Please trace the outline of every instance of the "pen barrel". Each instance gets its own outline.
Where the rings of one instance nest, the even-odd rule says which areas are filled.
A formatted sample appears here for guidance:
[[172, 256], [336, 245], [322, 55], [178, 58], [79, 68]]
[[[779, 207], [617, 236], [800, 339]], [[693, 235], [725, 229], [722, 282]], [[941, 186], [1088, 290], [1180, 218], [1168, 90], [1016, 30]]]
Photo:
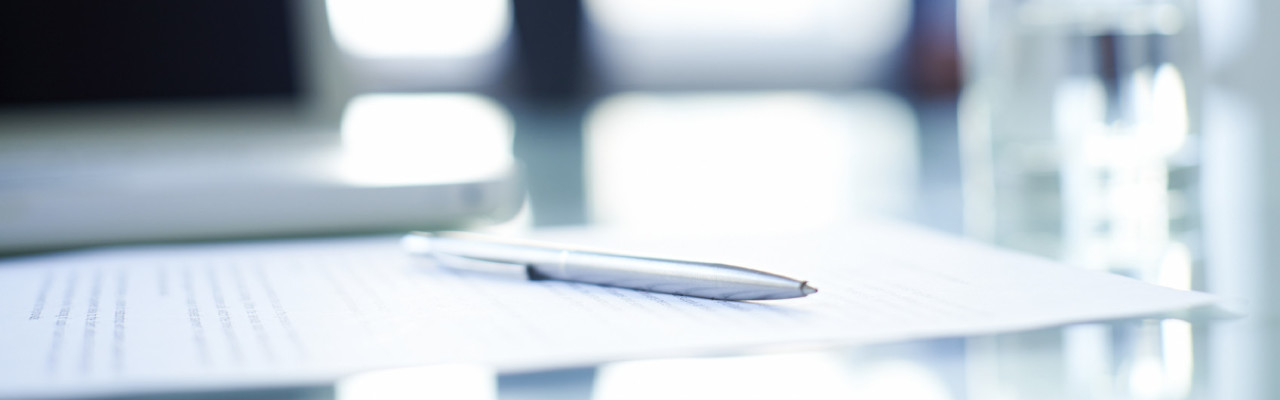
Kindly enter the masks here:
[[554, 264], [533, 264], [530, 269], [534, 279], [552, 279], [626, 288], [723, 300], [757, 300], [801, 297], [805, 295], [801, 287], [804, 283], [792, 279], [755, 270], [722, 264], [682, 261], [657, 258], [639, 257], [576, 251], [565, 251]]
[[529, 279], [545, 279], [589, 283], [600, 285], [724, 300], [758, 300], [802, 297], [812, 291], [804, 282], [773, 274], [731, 265], [615, 254], [588, 250], [569, 249], [549, 244], [462, 233], [449, 232], [440, 234], [426, 234], [429, 245], [419, 248], [423, 252], [455, 256], [506, 264], [518, 273], [527, 273]]

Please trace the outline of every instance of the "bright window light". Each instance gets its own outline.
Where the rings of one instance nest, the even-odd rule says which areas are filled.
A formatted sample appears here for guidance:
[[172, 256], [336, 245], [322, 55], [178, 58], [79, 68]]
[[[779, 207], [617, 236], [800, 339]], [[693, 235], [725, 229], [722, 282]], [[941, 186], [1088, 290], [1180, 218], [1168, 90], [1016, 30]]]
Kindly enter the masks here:
[[1176, 241], [1170, 243], [1159, 266], [1159, 270], [1156, 276], [1156, 283], [1164, 286], [1182, 290], [1192, 290], [1193, 270], [1193, 255], [1187, 245]]
[[464, 181], [498, 176], [512, 167], [511, 147], [513, 127], [511, 117], [502, 106], [485, 97], [469, 94], [375, 94], [359, 96], [350, 101], [344, 113], [341, 126], [344, 160], [339, 175], [352, 184], [386, 185]]
[[342, 49], [353, 55], [372, 58], [440, 58], [476, 56], [493, 51], [506, 37], [511, 26], [509, 2], [504, 0], [326, 0], [329, 23], [335, 39]]
[[836, 0], [587, 0], [585, 4], [594, 54], [602, 65], [602, 73], [608, 84], [625, 88], [676, 87], [810, 87], [845, 84], [867, 79], [878, 66], [890, 62], [888, 55], [905, 37], [910, 16], [910, 2], [903, 0], [854, 1]]
[[[1168, 218], [1176, 200], [1169, 192], [1169, 162], [1188, 147], [1189, 121], [1185, 84], [1178, 69], [1169, 63], [1153, 68], [1146, 66], [1133, 69], [1119, 103], [1124, 106], [1124, 118], [1109, 119], [1107, 115], [1108, 98], [1105, 87], [1097, 77], [1074, 78], [1062, 82], [1056, 90], [1054, 102], [1054, 120], [1056, 135], [1064, 150], [1063, 190], [1067, 192], [1065, 228], [1070, 263], [1093, 268], [1114, 268], [1118, 265], [1145, 266], [1140, 272], [1143, 279], [1174, 279], [1168, 285], [1185, 285], [1190, 272], [1166, 273], [1161, 271], [1160, 255], [1165, 253], [1171, 236]], [[1186, 257], [1176, 257], [1176, 252], [1165, 261], [1167, 271], [1179, 271]], [[1108, 229], [1103, 232], [1097, 229], [1104, 221]]]
[[1174, 65], [1166, 63], [1159, 66], [1154, 74], [1150, 96], [1149, 109], [1148, 113], [1150, 125], [1145, 133], [1152, 136], [1151, 141], [1167, 154], [1173, 154], [1180, 150], [1187, 140], [1189, 131], [1189, 119], [1186, 90], [1186, 86], [1180, 72]]
[[846, 96], [828, 96], [804, 92], [764, 92], [752, 94], [625, 94], [606, 99], [589, 113], [585, 130], [588, 200], [593, 222], [637, 229], [747, 230], [808, 229], [841, 222], [861, 213], [905, 215], [913, 205], [918, 160], [914, 116], [901, 100], [878, 91]]

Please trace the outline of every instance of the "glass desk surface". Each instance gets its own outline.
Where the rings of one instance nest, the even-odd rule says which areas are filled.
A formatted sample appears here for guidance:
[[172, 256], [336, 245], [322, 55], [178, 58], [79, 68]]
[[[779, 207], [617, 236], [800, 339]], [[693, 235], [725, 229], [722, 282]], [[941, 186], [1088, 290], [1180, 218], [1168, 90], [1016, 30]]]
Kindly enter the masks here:
[[[960, 145], [954, 101], [909, 101], [877, 91], [833, 94], [759, 92], [727, 94], [623, 94], [588, 103], [537, 104], [506, 103], [515, 123], [514, 153], [524, 166], [534, 227], [601, 223], [626, 227], [715, 227], [719, 229], [764, 229], [804, 227], [868, 215], [888, 215], [959, 235], [964, 219]], [[1189, 322], [1175, 319], [1128, 320], [986, 336], [947, 338], [813, 351], [749, 354], [726, 357], [625, 361], [584, 368], [500, 375], [486, 379], [455, 369], [424, 369], [407, 378], [403, 391], [383, 383], [225, 393], [175, 394], [147, 398], [488, 398], [511, 399], [771, 398], [1022, 399], [1280, 399], [1280, 381], [1272, 379], [1280, 368], [1280, 325], [1265, 313], [1241, 318]], [[1219, 267], [1210, 256], [1204, 270], [1226, 269], [1235, 281], [1265, 278], [1255, 270]]]

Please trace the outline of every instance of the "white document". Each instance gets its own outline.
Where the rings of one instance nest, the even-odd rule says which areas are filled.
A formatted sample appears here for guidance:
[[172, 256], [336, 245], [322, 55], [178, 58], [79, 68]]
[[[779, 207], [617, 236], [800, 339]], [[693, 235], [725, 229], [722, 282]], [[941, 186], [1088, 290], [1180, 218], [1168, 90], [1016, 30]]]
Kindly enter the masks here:
[[770, 345], [803, 346], [842, 345], [1008, 331], [1083, 321], [1141, 316], [1215, 303], [1212, 295], [1163, 288], [1125, 278], [1068, 267], [898, 225], [878, 223], [843, 230], [786, 236], [633, 237], [586, 229], [539, 233], [533, 237], [591, 246], [736, 264], [808, 280], [821, 291], [806, 298], [761, 302], [718, 301], [562, 282], [511, 281], [443, 269], [403, 254], [394, 236], [107, 248], [0, 260], [0, 397], [56, 397], [321, 383], [355, 372], [385, 367], [439, 363], [482, 363], [513, 371], [645, 357], [730, 353]]

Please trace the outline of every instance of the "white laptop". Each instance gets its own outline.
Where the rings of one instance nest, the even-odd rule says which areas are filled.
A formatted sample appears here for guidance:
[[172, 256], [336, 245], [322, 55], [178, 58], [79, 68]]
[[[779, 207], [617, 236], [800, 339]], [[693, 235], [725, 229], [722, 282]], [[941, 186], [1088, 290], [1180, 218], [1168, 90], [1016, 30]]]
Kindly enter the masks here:
[[[464, 227], [504, 220], [514, 214], [524, 198], [508, 148], [489, 149], [484, 163], [414, 160], [390, 172], [366, 171], [369, 157], [353, 158], [337, 128], [305, 123], [288, 106], [239, 102], [223, 104], [66, 107], [0, 112], [0, 253], [32, 251], [110, 243], [322, 234]], [[421, 151], [424, 158], [453, 151], [475, 151], [440, 134], [436, 143], [418, 141], [407, 146], [429, 146]], [[453, 123], [454, 135], [467, 138], [466, 124]], [[406, 154], [419, 152], [409, 147]]]
[[[99, 7], [89, 12], [62, 16], [58, 5], [31, 4], [0, 14], [0, 26], [17, 33], [0, 52], [0, 171], [0, 254], [112, 243], [325, 234], [464, 227], [506, 219], [516, 212], [524, 198], [510, 150], [512, 123], [500, 105], [481, 96], [466, 94], [370, 95], [347, 106], [348, 97], [368, 90], [342, 69], [345, 61], [330, 37], [322, 2], [244, 2], [195, 1], [180, 7]], [[481, 87], [416, 69], [409, 76], [437, 78], [441, 85], [387, 85], [379, 90], [477, 90]]]

